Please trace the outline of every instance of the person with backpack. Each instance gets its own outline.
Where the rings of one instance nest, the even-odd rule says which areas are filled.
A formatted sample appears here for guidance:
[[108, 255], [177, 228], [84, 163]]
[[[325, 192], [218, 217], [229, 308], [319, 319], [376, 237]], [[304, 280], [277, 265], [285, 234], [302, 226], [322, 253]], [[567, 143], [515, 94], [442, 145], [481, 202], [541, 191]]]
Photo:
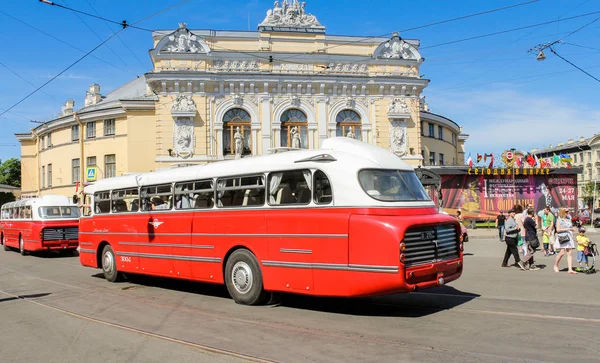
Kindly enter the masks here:
[[524, 250], [525, 252], [523, 262], [526, 270], [537, 270], [541, 269], [534, 265], [534, 256], [535, 251], [540, 245], [539, 240], [537, 234], [537, 227], [536, 223], [534, 219], [534, 209], [527, 209], [527, 216], [523, 223], [526, 231], [524, 245]]

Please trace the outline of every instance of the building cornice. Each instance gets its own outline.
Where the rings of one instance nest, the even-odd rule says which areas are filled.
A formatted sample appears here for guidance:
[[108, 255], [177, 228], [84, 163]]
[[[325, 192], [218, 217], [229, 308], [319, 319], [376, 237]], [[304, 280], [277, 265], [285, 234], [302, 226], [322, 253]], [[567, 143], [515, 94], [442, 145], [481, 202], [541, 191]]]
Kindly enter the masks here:
[[78, 113], [79, 119], [83, 122], [90, 122], [102, 120], [110, 118], [116, 118], [126, 116], [126, 111], [120, 106], [114, 106], [110, 108], [105, 108], [86, 112]]
[[459, 125], [455, 122], [443, 116], [439, 115], [426, 111], [420, 111], [420, 115], [421, 121], [431, 121], [439, 123], [444, 125], [453, 130], [455, 133], [460, 134], [461, 130]]
[[151, 99], [146, 99], [142, 100], [138, 99], [128, 100], [120, 100], [121, 106], [125, 111], [134, 110], [155, 110], [156, 102], [159, 99], [156, 96]]
[[35, 139], [35, 135], [34, 137], [33, 133], [29, 132], [30, 133], [16, 133], [14, 134], [15, 136], [19, 142], [26, 141], [34, 141]]

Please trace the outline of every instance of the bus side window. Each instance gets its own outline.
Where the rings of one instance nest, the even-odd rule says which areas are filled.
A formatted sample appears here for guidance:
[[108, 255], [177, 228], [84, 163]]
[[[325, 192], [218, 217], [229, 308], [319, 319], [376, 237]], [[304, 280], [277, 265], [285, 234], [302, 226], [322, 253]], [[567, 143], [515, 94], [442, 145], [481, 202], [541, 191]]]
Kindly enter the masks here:
[[98, 214], [103, 214], [110, 213], [110, 196], [109, 192], [99, 192], [94, 194], [95, 206], [95, 213]]
[[292, 170], [288, 171], [271, 173], [269, 176], [269, 197], [268, 201], [270, 205], [282, 205], [305, 204], [309, 204], [311, 197], [311, 181], [312, 175], [310, 170], [306, 169], [307, 170]]
[[317, 170], [314, 174], [314, 200], [316, 204], [328, 204], [332, 202], [332, 190], [330, 182], [324, 172]]
[[226, 207], [233, 206], [237, 207], [258, 206], [264, 205], [266, 193], [265, 190], [265, 179], [263, 175], [258, 176], [245, 176], [223, 179], [219, 179], [217, 183], [217, 189], [218, 207]]
[[164, 185], [144, 187], [141, 190], [141, 196], [142, 210], [146, 211], [155, 210], [170, 210], [173, 208], [172, 187], [171, 183]]

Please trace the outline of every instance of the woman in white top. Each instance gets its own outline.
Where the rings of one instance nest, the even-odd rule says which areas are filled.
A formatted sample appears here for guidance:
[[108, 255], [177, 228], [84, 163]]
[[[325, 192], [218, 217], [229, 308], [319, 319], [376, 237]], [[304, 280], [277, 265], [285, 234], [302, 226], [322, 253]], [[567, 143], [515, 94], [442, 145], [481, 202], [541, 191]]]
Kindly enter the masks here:
[[557, 232], [554, 244], [554, 249], [560, 251], [556, 258], [554, 269], [555, 273], [560, 271], [558, 266], [560, 261], [564, 255], [566, 249], [568, 260], [567, 259], [568, 266], [568, 274], [576, 274], [578, 273], [572, 269], [572, 250], [575, 246], [575, 243], [572, 231], [574, 231], [578, 228], [573, 227], [567, 208], [561, 208], [559, 212], [559, 216], [556, 222], [556, 232]]

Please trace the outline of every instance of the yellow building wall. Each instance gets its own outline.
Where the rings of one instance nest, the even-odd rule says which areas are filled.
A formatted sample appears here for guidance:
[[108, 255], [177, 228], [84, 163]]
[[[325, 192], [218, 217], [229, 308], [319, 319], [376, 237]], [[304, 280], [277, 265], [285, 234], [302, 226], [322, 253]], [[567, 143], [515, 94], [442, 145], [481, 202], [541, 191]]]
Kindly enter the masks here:
[[35, 196], [38, 192], [38, 176], [39, 178], [37, 144], [35, 140], [25, 140], [21, 142], [21, 189], [22, 195], [31, 196]]
[[157, 140], [158, 136], [157, 129], [157, 117], [154, 111], [133, 111], [128, 115], [127, 122], [127, 127], [129, 131], [127, 138], [127, 167], [126, 171], [132, 173], [152, 171], [156, 169], [155, 159], [157, 154]]

